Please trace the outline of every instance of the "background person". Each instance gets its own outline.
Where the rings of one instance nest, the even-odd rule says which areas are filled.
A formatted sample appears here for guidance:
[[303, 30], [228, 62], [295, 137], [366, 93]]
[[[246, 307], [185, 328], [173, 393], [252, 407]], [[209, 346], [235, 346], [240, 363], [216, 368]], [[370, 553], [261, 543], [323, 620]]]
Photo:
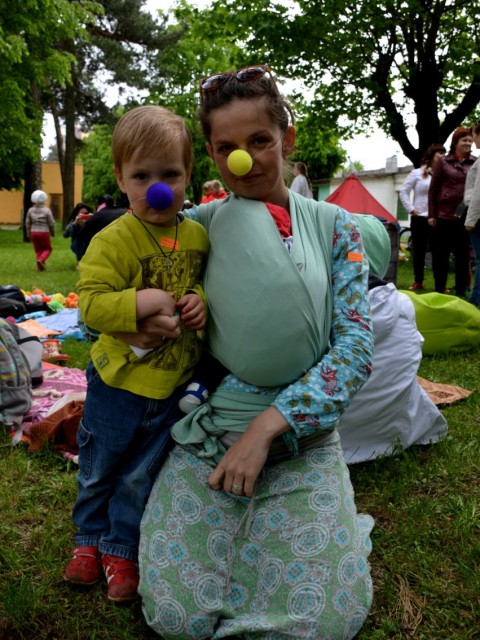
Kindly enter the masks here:
[[102, 211], [104, 209], [109, 208], [113, 208], [114, 206], [114, 201], [112, 196], [108, 194], [103, 194], [103, 195], [99, 197], [97, 201], [96, 212]]
[[431, 228], [428, 222], [428, 195], [432, 173], [438, 160], [445, 154], [446, 150], [442, 144], [432, 144], [427, 148], [422, 161], [422, 166], [410, 172], [402, 187], [399, 196], [403, 206], [410, 215], [410, 224], [413, 258], [414, 282], [408, 289], [412, 290], [422, 290], [423, 288], [426, 253], [430, 243]]
[[208, 181], [203, 184], [203, 194], [200, 203], [202, 204], [210, 202], [212, 200], [211, 181]]
[[74, 208], [67, 224], [63, 232], [63, 236], [66, 238], [71, 237], [71, 242], [70, 246], [77, 259], [77, 266], [85, 251], [85, 247], [79, 243], [78, 236], [80, 230], [85, 222], [92, 214], [92, 208], [88, 205], [80, 201]]
[[[295, 143], [292, 113], [265, 65], [208, 77], [201, 83], [201, 120], [209, 154], [220, 170], [231, 197], [189, 210], [208, 229], [212, 246], [204, 281], [209, 297], [208, 346], [213, 355], [232, 372], [202, 406], [174, 426], [174, 439], [181, 444], [174, 448], [155, 482], [141, 526], [140, 588], [146, 620], [163, 638], [252, 637], [288, 637], [293, 639], [354, 638], [367, 615], [373, 594], [367, 559], [372, 518], [357, 515], [352, 488], [336, 429], [339, 416], [369, 375], [372, 353], [372, 331], [367, 294], [368, 267], [355, 217], [331, 204], [316, 202], [286, 189], [283, 166]], [[248, 175], [237, 176], [228, 169], [227, 158], [237, 150], [248, 151], [254, 162]], [[136, 346], [148, 346], [149, 326], [141, 322], [142, 342]]]
[[293, 180], [290, 187], [291, 190], [302, 195], [307, 198], [313, 198], [312, 187], [308, 174], [308, 170], [306, 164], [302, 162], [295, 162], [293, 168], [294, 179]]
[[80, 260], [86, 251], [92, 239], [98, 232], [123, 215], [127, 211], [127, 207], [115, 204], [112, 196], [103, 196], [104, 201], [92, 216], [89, 217], [80, 227], [77, 234], [77, 239], [79, 247]]
[[[477, 159], [467, 175], [465, 184], [464, 203], [468, 205], [468, 209], [465, 221], [465, 228], [469, 235], [475, 258], [475, 270], [473, 286], [468, 301], [480, 308], [480, 158]], [[480, 149], [480, 122], [477, 122], [472, 128], [472, 135], [473, 141], [477, 149]]]
[[428, 222], [433, 227], [432, 240], [432, 265], [436, 292], [445, 293], [448, 275], [450, 254], [453, 253], [455, 260], [455, 292], [457, 296], [463, 297], [466, 293], [470, 277], [469, 264], [469, 238], [464, 226], [464, 222], [455, 215], [456, 208], [463, 202], [466, 175], [476, 159], [470, 152], [473, 140], [470, 129], [463, 127], [459, 127], [453, 132], [449, 153], [438, 161], [432, 176], [429, 192], [429, 205]]
[[204, 195], [201, 200], [201, 204], [205, 204], [214, 200], [223, 199], [228, 196], [219, 180], [213, 180], [208, 182], [204, 186]]
[[227, 195], [227, 194], [219, 180], [212, 180], [210, 184], [211, 184], [211, 189], [213, 197], [213, 199], [223, 199], [228, 196]]
[[25, 223], [27, 236], [32, 242], [36, 256], [37, 271], [45, 271], [45, 263], [52, 252], [51, 237], [55, 237], [55, 222], [51, 210], [46, 206], [47, 194], [41, 190], [35, 190], [31, 196], [31, 201], [33, 206], [28, 209]]

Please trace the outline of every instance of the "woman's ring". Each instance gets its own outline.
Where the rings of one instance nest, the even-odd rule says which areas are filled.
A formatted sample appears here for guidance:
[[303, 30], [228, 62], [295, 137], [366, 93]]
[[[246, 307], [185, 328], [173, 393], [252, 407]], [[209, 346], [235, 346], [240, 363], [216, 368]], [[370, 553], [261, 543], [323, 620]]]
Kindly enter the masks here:
[[243, 486], [241, 485], [232, 485], [232, 489], [236, 491], [242, 490]]

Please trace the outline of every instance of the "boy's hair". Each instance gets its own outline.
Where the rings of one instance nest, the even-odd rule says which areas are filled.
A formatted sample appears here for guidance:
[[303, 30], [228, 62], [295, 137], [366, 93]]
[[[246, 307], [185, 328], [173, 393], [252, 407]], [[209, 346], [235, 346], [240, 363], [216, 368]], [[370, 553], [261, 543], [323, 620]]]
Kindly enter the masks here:
[[148, 154], [153, 148], [159, 155], [164, 151], [169, 151], [177, 145], [181, 145], [183, 149], [183, 158], [187, 172], [191, 172], [193, 161], [193, 146], [190, 132], [183, 119], [168, 109], [153, 105], [148, 105], [135, 108], [125, 113], [116, 125], [112, 138], [112, 153], [114, 165], [117, 169], [121, 169], [122, 162], [127, 162], [138, 152]]

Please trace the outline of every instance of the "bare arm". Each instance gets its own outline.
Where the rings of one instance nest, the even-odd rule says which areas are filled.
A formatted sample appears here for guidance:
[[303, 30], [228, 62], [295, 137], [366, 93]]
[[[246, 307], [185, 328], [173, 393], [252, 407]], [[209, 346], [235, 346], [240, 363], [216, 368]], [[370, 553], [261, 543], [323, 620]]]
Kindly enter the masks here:
[[[195, 293], [187, 294], [176, 303], [170, 293], [155, 289], [148, 289], [137, 292], [137, 321], [138, 333], [115, 332], [115, 336], [130, 345], [143, 349], [155, 348], [161, 345], [165, 338], [175, 339], [180, 335], [182, 322], [188, 329], [199, 330], [204, 329], [207, 314], [205, 305], [201, 297]], [[179, 315], [174, 315], [176, 310], [180, 311]]]
[[170, 292], [166, 292], [160, 289], [148, 288], [136, 292], [136, 306], [137, 322], [152, 315], [157, 314], [169, 316], [173, 316], [175, 312], [175, 302], [173, 296]]

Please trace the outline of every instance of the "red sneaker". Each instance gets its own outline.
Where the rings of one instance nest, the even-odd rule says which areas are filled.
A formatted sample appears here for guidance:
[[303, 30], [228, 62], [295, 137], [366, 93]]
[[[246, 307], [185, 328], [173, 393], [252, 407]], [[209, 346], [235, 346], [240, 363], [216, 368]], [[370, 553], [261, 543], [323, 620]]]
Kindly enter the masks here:
[[64, 576], [64, 580], [72, 584], [83, 586], [91, 586], [97, 583], [101, 577], [101, 570], [100, 557], [97, 546], [83, 546], [75, 549], [71, 552], [73, 556], [72, 560], [67, 565]]
[[424, 288], [423, 283], [418, 283], [416, 282], [410, 286], [409, 289], [410, 290], [414, 291], [417, 290], [423, 290]]
[[139, 578], [138, 563], [113, 555], [103, 554], [101, 560], [108, 585], [108, 599], [114, 602], [127, 602], [135, 600], [139, 598], [138, 590]]

